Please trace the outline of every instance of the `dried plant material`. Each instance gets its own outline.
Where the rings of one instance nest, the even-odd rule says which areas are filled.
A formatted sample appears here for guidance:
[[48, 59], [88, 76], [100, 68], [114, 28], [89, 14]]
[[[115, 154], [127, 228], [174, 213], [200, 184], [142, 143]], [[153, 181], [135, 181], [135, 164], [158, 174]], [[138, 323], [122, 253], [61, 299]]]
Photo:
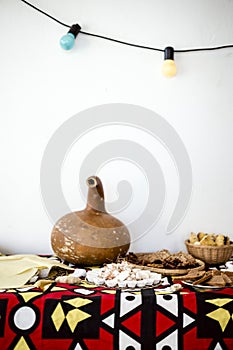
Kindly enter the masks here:
[[185, 252], [171, 253], [168, 250], [164, 249], [153, 253], [146, 253], [136, 254], [130, 253], [126, 256], [126, 260], [135, 264], [154, 268], [167, 269], [185, 269], [194, 268], [198, 266], [197, 260], [191, 255]]
[[164, 260], [163, 264], [165, 268], [169, 269], [178, 268], [190, 268], [195, 267], [197, 266], [197, 262], [195, 258], [191, 255], [187, 253], [181, 252], [179, 252], [175, 254], [172, 254]]
[[143, 265], [154, 264], [159, 265], [163, 264], [163, 261], [171, 255], [169, 251], [165, 249], [159, 251], [151, 253], [140, 253], [134, 256], [136, 259], [133, 261], [130, 260], [130, 254], [134, 254], [133, 253], [129, 253], [128, 257], [127, 255], [127, 260], [131, 262], [138, 263], [136, 264]]
[[[55, 279], [57, 277], [62, 276], [66, 276], [70, 274], [70, 270], [68, 270], [62, 267], [58, 266], [52, 266], [52, 267], [49, 272], [48, 274], [48, 278], [51, 279]], [[71, 267], [70, 269], [72, 269]]]
[[77, 285], [81, 283], [82, 280], [78, 277], [72, 276], [58, 276], [55, 280], [55, 282], [60, 283], [73, 284]]

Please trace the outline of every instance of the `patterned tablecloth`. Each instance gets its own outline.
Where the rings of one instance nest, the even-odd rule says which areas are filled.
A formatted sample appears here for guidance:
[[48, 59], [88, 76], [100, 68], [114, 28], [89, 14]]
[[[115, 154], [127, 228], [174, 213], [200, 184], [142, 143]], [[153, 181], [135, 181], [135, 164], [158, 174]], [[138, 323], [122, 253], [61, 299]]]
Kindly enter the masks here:
[[102, 288], [89, 285], [85, 283], [79, 286], [52, 283], [44, 293], [38, 288], [5, 290], [0, 292], [0, 349], [29, 350], [38, 350], [42, 349], [53, 350], [73, 349], [78, 350], [136, 350], [141, 349], [148, 350], [152, 349], [167, 350], [233, 349], [233, 288], [227, 288], [220, 290], [197, 292], [185, 288], [177, 293], [164, 295], [155, 293], [153, 289], [144, 289], [136, 292]]

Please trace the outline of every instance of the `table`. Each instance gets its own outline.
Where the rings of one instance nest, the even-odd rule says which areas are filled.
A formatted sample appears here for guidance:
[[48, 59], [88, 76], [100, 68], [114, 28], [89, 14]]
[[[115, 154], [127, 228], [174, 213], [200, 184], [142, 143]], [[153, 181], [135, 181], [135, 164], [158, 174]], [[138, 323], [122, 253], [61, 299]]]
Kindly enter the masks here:
[[39, 350], [43, 349], [52, 350], [72, 349], [77, 350], [148, 350], [152, 349], [163, 350], [186, 350], [213, 349], [218, 350], [233, 349], [233, 288], [198, 292], [184, 288], [178, 293], [164, 295], [155, 293], [152, 288], [144, 289], [136, 292], [97, 287], [93, 285], [87, 285], [85, 281], [80, 286], [52, 283], [45, 292], [35, 287], [0, 291], [0, 350]]

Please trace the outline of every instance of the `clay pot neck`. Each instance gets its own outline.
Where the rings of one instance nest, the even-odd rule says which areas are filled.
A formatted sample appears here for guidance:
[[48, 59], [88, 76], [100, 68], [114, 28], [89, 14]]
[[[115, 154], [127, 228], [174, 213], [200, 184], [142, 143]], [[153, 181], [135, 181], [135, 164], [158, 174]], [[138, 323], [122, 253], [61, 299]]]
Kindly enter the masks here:
[[89, 210], [99, 211], [102, 212], [106, 212], [105, 206], [104, 193], [104, 192], [101, 180], [96, 176], [92, 176], [87, 179], [87, 184], [89, 188], [88, 190], [87, 203], [86, 209]]

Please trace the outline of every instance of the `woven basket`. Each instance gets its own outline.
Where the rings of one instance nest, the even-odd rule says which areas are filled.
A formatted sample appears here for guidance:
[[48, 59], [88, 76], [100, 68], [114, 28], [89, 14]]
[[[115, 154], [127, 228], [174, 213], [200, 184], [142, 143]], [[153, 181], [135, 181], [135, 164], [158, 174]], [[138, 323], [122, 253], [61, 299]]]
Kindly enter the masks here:
[[211, 246], [197, 245], [189, 243], [189, 240], [186, 240], [185, 242], [188, 252], [193, 256], [203, 261], [208, 264], [213, 265], [218, 265], [226, 262], [230, 259], [233, 254], [233, 242], [229, 245], [219, 246]]

